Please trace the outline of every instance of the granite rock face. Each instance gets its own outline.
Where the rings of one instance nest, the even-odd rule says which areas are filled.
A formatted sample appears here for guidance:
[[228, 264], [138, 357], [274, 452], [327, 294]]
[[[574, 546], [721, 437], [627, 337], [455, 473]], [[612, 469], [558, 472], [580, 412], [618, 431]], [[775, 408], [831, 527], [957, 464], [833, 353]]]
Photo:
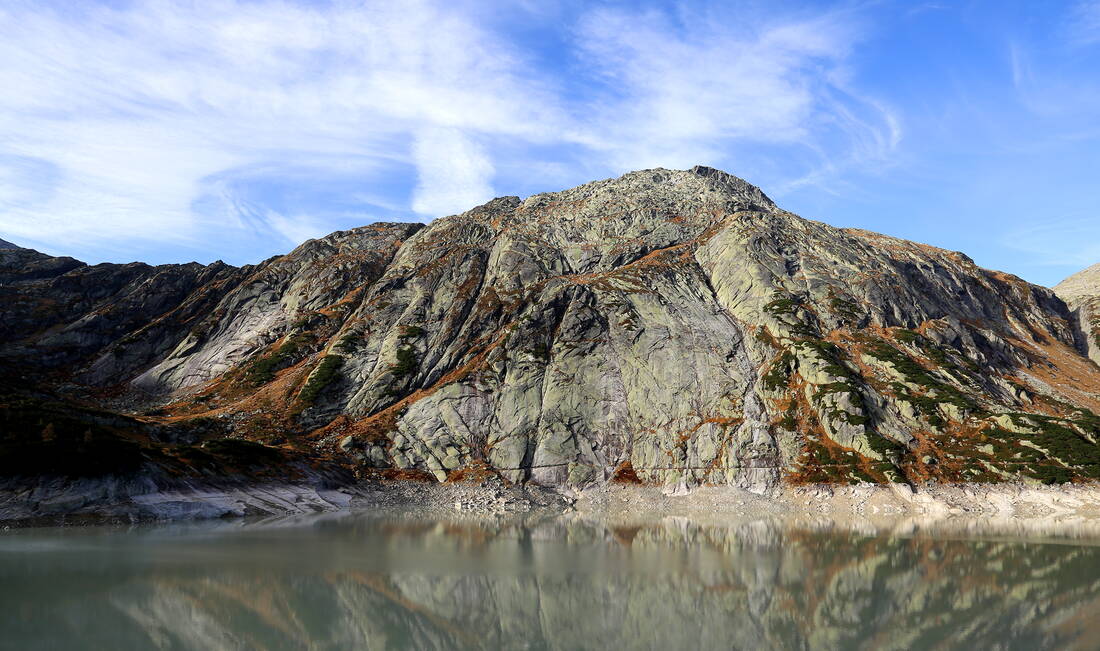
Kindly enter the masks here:
[[506, 197], [430, 224], [377, 224], [312, 240], [285, 256], [240, 269], [223, 265], [86, 265], [25, 250], [0, 251], [0, 356], [14, 368], [48, 366], [87, 391], [109, 388], [121, 399], [163, 405], [155, 419], [221, 419], [233, 436], [305, 448], [346, 460], [364, 472], [427, 473], [440, 480], [486, 468], [511, 480], [580, 487], [613, 479], [666, 483], [722, 483], [763, 491], [783, 480], [817, 482], [1031, 479], [1048, 482], [1100, 477], [1100, 369], [1084, 355], [1082, 320], [1053, 292], [1009, 275], [982, 269], [961, 253], [806, 220], [779, 208], [758, 189], [721, 171], [699, 167], [687, 171], [649, 170], [525, 199]]
[[1084, 336], [1083, 344], [1091, 359], [1100, 365], [1100, 263], [1067, 278], [1053, 288], [1055, 293], [1066, 302], [1073, 312], [1078, 327]]

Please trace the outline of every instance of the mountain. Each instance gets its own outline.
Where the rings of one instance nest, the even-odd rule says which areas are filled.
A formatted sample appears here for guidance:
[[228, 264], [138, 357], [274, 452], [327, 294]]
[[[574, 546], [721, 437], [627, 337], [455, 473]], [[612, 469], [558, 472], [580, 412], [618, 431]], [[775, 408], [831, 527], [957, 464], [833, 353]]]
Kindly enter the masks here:
[[18, 249], [22, 247], [20, 247], [5, 240], [0, 239], [0, 249]]
[[1100, 368], [1087, 358], [1082, 322], [1053, 291], [978, 265], [961, 253], [804, 219], [779, 208], [759, 189], [724, 172], [698, 166], [688, 171], [648, 170], [528, 198], [505, 197], [429, 224], [381, 223], [329, 235], [254, 266], [106, 264], [92, 266], [27, 250], [0, 251], [0, 364], [21, 404], [15, 436], [39, 440], [38, 401], [105, 408], [134, 419], [145, 458], [167, 442], [250, 439], [290, 457], [309, 455], [354, 468], [359, 474], [458, 476], [471, 469], [492, 470], [513, 481], [582, 486], [610, 480], [731, 484], [756, 490], [784, 482], [1067, 480], [1100, 478]]
[[1053, 288], [1055, 293], [1066, 302], [1073, 312], [1078, 327], [1085, 337], [1088, 354], [1093, 361], [1100, 363], [1100, 264], [1096, 264], [1067, 278]]

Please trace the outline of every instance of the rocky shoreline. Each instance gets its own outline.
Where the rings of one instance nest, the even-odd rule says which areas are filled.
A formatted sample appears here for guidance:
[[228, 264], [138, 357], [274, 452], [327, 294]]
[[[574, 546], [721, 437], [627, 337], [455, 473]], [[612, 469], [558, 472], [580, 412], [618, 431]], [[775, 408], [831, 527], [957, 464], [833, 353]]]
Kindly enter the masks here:
[[975, 520], [1010, 523], [1072, 524], [1086, 527], [1100, 536], [1100, 484], [1045, 486], [1018, 484], [928, 484], [913, 488], [905, 484], [836, 486], [832, 485], [779, 486], [763, 494], [727, 486], [665, 486], [612, 483], [584, 490], [556, 489], [534, 485], [512, 485], [494, 476], [477, 481], [438, 483], [423, 481], [373, 479], [338, 484], [330, 477], [312, 476], [297, 480], [182, 480], [159, 485], [149, 480], [109, 478], [77, 480], [43, 479], [32, 485], [0, 485], [0, 527], [79, 525], [119, 522], [171, 521], [262, 516], [280, 516], [343, 511], [399, 510], [423, 513], [474, 514], [571, 513], [611, 520], [650, 520], [673, 516], [707, 520], [725, 520], [766, 517], [886, 520], [913, 517], [926, 521]]
[[558, 512], [570, 509], [574, 500], [549, 488], [509, 486], [496, 477], [479, 482], [437, 483], [426, 481], [398, 480], [370, 480], [336, 483], [331, 476], [313, 475], [296, 479], [251, 480], [242, 478], [155, 480], [148, 478], [107, 478], [83, 479], [44, 478], [32, 483], [8, 482], [0, 485], [0, 527], [51, 526], [76, 526], [105, 523], [199, 520], [259, 516], [281, 516], [353, 510], [413, 509], [426, 512], [506, 513], [548, 509]]
[[610, 485], [604, 489], [581, 493], [577, 505], [581, 509], [611, 511], [651, 510], [656, 512], [724, 515], [748, 512], [875, 516], [908, 515], [953, 516], [962, 515], [1016, 517], [1020, 518], [1073, 516], [1100, 520], [1100, 484], [1074, 484], [1059, 486], [1008, 483], [1000, 484], [927, 484], [916, 487], [898, 483], [888, 484], [782, 486], [761, 494], [724, 486], [666, 487], [635, 485]]
[[580, 514], [625, 526], [675, 519], [690, 523], [719, 525], [736, 522], [781, 520], [810, 530], [839, 528], [872, 534], [929, 535], [936, 537], [990, 536], [1089, 539], [1100, 540], [1100, 484], [1047, 485], [1005, 484], [927, 484], [914, 489], [905, 484], [840, 486], [828, 485], [785, 486], [763, 495], [726, 487], [706, 486], [690, 489], [632, 485], [614, 485], [578, 496], [573, 508]]

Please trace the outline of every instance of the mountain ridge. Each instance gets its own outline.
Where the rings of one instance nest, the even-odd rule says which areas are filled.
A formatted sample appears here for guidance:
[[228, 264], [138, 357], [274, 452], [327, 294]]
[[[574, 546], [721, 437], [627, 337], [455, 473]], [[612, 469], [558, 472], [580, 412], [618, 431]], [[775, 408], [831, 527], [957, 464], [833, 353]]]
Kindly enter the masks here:
[[757, 187], [719, 170], [699, 166], [690, 170], [643, 170], [553, 193], [495, 199], [468, 211], [423, 224], [381, 223], [330, 234], [256, 265], [99, 265], [89, 267], [23, 250], [1, 254], [0, 362], [48, 391], [99, 399], [196, 440], [241, 438], [346, 465], [362, 475], [422, 475], [444, 481], [473, 471], [499, 473], [510, 481], [579, 487], [610, 480], [728, 484], [761, 491], [782, 482], [1081, 480], [1100, 478], [1100, 370], [1083, 354], [1088, 344], [1078, 316], [1051, 290], [977, 265], [963, 254], [856, 229], [840, 229], [781, 210]]

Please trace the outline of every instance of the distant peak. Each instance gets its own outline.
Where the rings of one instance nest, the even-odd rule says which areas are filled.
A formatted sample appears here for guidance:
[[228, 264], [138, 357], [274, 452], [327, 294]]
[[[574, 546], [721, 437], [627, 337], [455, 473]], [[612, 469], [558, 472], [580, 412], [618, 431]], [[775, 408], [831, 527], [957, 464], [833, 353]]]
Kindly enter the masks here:
[[774, 211], [778, 206], [757, 187], [740, 178], [720, 170], [699, 165], [686, 170], [659, 168], [642, 169], [625, 173], [618, 177], [595, 181], [562, 191], [532, 195], [522, 203], [528, 206], [555, 200], [572, 200], [599, 195], [624, 197], [644, 194], [674, 200], [716, 203], [724, 204], [726, 208]]
[[[593, 181], [560, 191], [539, 193], [522, 199], [516, 196], [500, 196], [451, 217], [471, 218], [500, 225], [518, 220], [524, 222], [555, 204], [573, 206], [566, 210], [569, 221], [605, 218], [608, 206], [619, 211], [623, 206], [638, 205], [649, 211], [659, 204], [672, 213], [706, 212], [712, 216], [741, 210], [771, 212], [779, 211], [775, 203], [759, 188], [740, 178], [719, 169], [698, 165], [686, 170], [653, 168], [630, 171], [616, 177]], [[590, 207], [584, 210], [578, 208], [582, 203]]]
[[493, 214], [502, 211], [509, 211], [513, 210], [521, 203], [521, 199], [517, 196], [508, 195], [494, 198], [485, 203], [468, 210], [468, 214]]
[[702, 178], [714, 185], [723, 192], [731, 194], [749, 202], [760, 208], [768, 210], [777, 208], [776, 204], [758, 187], [736, 176], [722, 170], [702, 165], [697, 165], [686, 171], [687, 174]]
[[1058, 296], [1067, 301], [1082, 296], [1095, 296], [1100, 295], [1100, 262], [1076, 273], [1068, 277], [1056, 285], [1054, 289]]
[[763, 194], [759, 188], [741, 178], [724, 171], [710, 167], [701, 165], [697, 165], [688, 170], [689, 173], [726, 185], [736, 187], [740, 189], [750, 188], [755, 191]]
[[728, 177], [737, 178], [721, 170], [707, 166], [701, 165], [697, 165], [687, 170], [691, 173], [709, 178], [722, 177]]
[[21, 247], [5, 240], [0, 239], [0, 249], [21, 249], [24, 247]]

